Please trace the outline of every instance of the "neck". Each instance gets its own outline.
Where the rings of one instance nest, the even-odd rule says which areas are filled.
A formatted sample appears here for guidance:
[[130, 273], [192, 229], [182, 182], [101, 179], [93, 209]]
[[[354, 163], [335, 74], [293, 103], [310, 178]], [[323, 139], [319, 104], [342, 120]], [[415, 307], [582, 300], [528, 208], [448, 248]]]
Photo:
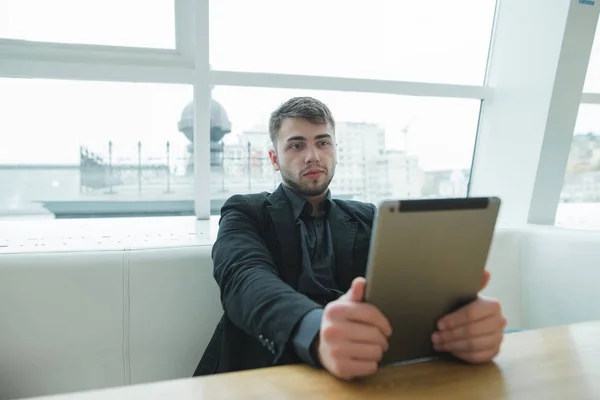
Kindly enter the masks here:
[[319, 207], [320, 203], [326, 198], [326, 193], [328, 192], [324, 192], [324, 193], [317, 196], [310, 196], [312, 197], [303, 196], [312, 206], [312, 216], [314, 217], [318, 215]]
[[284, 183], [287, 188], [295, 193], [300, 197], [304, 199], [309, 202], [312, 206], [312, 216], [318, 216], [318, 208], [320, 203], [327, 197], [328, 189], [327, 189], [322, 193], [318, 195], [312, 196], [308, 196], [303, 194], [299, 192], [295, 189]]

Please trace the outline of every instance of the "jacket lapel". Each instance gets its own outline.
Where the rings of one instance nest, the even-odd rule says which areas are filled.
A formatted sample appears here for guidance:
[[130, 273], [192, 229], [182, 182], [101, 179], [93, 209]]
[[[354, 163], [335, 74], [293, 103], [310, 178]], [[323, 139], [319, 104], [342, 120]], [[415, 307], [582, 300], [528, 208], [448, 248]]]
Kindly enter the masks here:
[[297, 283], [300, 272], [300, 251], [301, 243], [298, 225], [295, 223], [291, 207], [281, 185], [268, 197], [269, 204], [267, 210], [273, 222], [274, 227], [281, 257], [282, 270], [280, 271], [282, 279], [294, 288], [297, 287]]
[[338, 205], [336, 201], [332, 201], [329, 217], [329, 221], [335, 257], [335, 273], [340, 290], [345, 291], [349, 288], [354, 275], [354, 246], [357, 234], [358, 223]]

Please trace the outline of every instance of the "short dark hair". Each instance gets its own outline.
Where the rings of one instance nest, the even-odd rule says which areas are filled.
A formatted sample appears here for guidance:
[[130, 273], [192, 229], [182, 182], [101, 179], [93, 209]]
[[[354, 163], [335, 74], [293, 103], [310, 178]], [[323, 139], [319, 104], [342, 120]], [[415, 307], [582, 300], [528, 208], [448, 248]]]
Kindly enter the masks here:
[[306, 120], [311, 123], [316, 124], [329, 124], [334, 131], [335, 129], [335, 122], [331, 112], [327, 106], [322, 102], [311, 97], [294, 97], [282, 104], [271, 114], [269, 122], [269, 133], [272, 143], [275, 144], [279, 131], [283, 122], [287, 118], [298, 118]]

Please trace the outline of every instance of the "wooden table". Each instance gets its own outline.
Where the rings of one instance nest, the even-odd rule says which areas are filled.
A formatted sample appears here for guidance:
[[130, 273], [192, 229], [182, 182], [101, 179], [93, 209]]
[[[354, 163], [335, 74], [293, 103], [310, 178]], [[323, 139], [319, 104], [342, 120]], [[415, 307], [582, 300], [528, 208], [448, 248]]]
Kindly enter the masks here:
[[127, 399], [168, 400], [278, 399], [282, 400], [299, 399], [349, 399], [428, 399], [432, 398], [451, 399], [528, 399], [558, 399], [565, 400], [600, 399], [600, 321], [582, 324], [507, 334], [500, 354], [493, 364], [475, 366], [452, 362], [434, 361], [416, 364], [384, 368], [376, 375], [367, 379], [348, 383], [337, 380], [325, 372], [304, 366], [289, 366], [140, 385], [69, 395], [42, 397], [37, 400], [123, 400]]

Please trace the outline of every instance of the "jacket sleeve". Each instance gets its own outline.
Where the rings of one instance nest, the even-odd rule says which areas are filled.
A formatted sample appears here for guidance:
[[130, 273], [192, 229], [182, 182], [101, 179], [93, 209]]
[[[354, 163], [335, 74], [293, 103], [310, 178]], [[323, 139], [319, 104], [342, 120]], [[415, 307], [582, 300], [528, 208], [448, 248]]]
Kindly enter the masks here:
[[249, 204], [245, 196], [234, 196], [226, 202], [221, 211], [221, 217], [218, 235], [212, 250], [214, 269], [214, 276], [220, 289], [222, 306], [228, 317], [235, 325], [258, 340], [275, 355], [275, 363], [288, 351], [294, 351], [292, 341], [294, 333], [303, 317], [311, 311], [322, 306], [297, 292], [280, 278], [271, 255], [257, 227], [258, 220], [256, 207]]

